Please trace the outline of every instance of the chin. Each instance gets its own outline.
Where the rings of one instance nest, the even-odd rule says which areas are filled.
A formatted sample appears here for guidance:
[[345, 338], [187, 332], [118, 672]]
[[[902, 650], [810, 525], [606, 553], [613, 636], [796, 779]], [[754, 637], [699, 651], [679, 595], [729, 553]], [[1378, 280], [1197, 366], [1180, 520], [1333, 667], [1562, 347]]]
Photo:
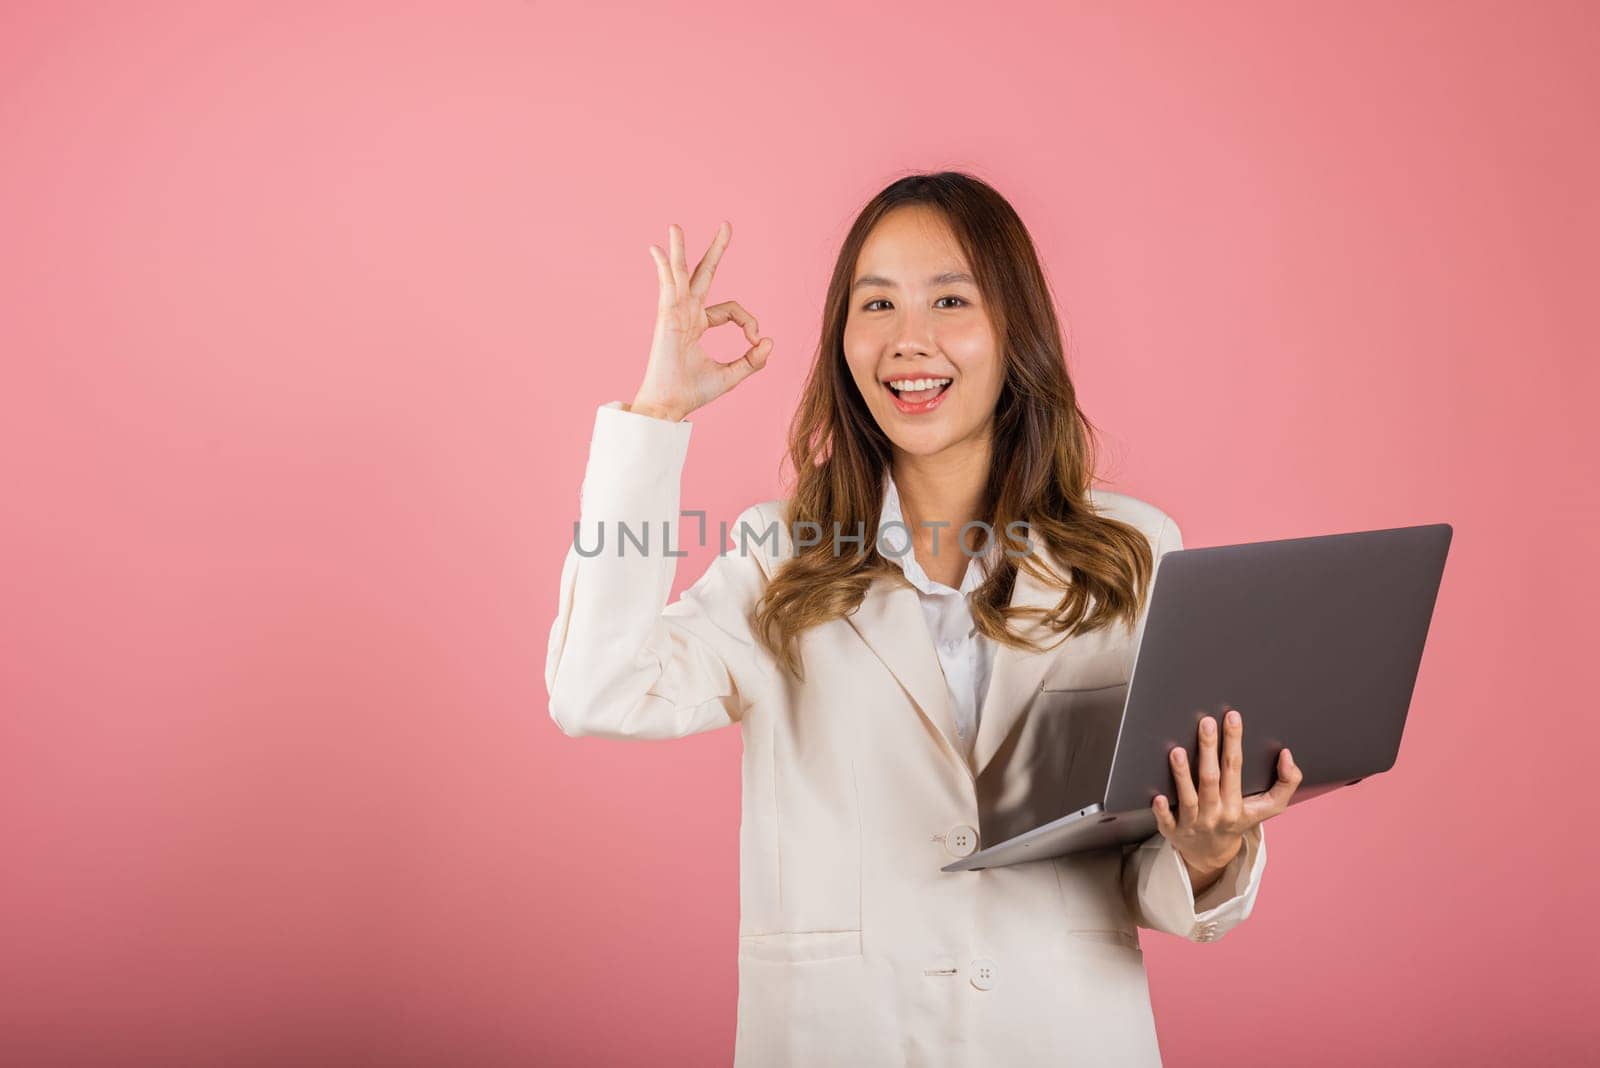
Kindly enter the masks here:
[[917, 456], [932, 456], [944, 451], [958, 439], [949, 433], [938, 432], [932, 433], [923, 433], [890, 435], [891, 442], [904, 453]]

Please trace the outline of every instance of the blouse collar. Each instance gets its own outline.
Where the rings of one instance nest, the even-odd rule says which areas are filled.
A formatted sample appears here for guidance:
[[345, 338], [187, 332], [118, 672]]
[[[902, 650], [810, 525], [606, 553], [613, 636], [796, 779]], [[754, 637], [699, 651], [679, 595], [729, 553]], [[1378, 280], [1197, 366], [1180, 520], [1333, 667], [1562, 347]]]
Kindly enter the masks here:
[[[885, 540], [890, 547], [897, 550], [906, 545], [905, 551], [896, 556], [886, 552], [881, 554], [898, 564], [914, 587], [926, 594], [959, 594], [965, 597], [986, 578], [999, 548], [998, 539], [991, 536], [987, 552], [981, 556], [969, 556], [966, 570], [959, 590], [931, 579], [917, 560], [914, 552], [909, 546], [910, 527], [903, 515], [898, 489], [890, 473], [886, 469], [884, 497], [879, 524], [880, 533], [891, 521], [902, 525]], [[941, 551], [948, 551], [960, 532], [947, 527], [939, 529]], [[957, 545], [955, 552], [964, 551]]]

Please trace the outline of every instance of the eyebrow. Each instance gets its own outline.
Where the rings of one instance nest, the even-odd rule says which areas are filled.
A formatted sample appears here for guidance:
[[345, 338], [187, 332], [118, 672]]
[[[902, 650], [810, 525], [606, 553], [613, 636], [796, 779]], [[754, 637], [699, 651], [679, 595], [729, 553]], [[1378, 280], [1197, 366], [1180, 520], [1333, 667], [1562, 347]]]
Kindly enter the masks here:
[[[932, 276], [927, 282], [931, 286], [960, 283], [976, 284], [974, 278], [965, 272], [953, 271], [948, 271]], [[874, 275], [865, 275], [855, 281], [851, 287], [851, 291], [870, 286], [880, 286], [893, 289], [894, 283], [885, 277]]]

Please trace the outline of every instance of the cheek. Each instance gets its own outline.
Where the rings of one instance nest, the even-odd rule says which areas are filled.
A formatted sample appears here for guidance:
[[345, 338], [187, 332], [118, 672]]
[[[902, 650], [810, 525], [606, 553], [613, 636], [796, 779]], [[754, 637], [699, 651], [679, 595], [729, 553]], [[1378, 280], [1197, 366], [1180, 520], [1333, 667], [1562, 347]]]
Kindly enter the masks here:
[[848, 353], [851, 349], [860, 350], [870, 341], [871, 329], [865, 326], [857, 319], [852, 318], [846, 321], [842, 336], [843, 343]]
[[992, 340], [986, 335], [974, 334], [967, 345], [946, 349], [958, 362], [958, 366], [965, 380], [971, 388], [968, 393], [971, 400], [987, 402], [998, 398], [1003, 378], [1003, 369], [998, 355], [994, 350]]
[[938, 339], [942, 348], [954, 358], [973, 363], [980, 363], [992, 359], [998, 349], [993, 329], [986, 318], [968, 315], [944, 324]]
[[847, 366], [853, 378], [865, 393], [866, 386], [874, 382], [878, 348], [872, 339], [867, 337], [859, 330], [853, 330], [847, 326], [842, 338], [842, 343]]

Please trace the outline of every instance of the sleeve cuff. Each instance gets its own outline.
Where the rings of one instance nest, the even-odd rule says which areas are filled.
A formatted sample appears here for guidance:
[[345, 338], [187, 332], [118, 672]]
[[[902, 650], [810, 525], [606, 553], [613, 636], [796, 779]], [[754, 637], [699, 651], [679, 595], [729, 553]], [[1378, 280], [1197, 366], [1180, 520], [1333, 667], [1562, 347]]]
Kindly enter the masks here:
[[676, 520], [679, 488], [693, 426], [688, 421], [673, 421], [627, 411], [621, 400], [611, 401], [597, 407], [587, 467], [580, 493], [581, 510], [585, 519], [613, 519], [624, 516]]
[[1246, 833], [1240, 851], [1211, 885], [1197, 897], [1194, 895], [1187, 868], [1176, 854], [1177, 865], [1199, 922], [1203, 923], [1216, 917], [1225, 907], [1242, 899], [1259, 879], [1264, 854], [1260, 824]]
[[1153, 928], [1201, 942], [1215, 941], [1250, 915], [1264, 868], [1266, 853], [1262, 828], [1259, 824], [1246, 833], [1244, 845], [1215, 883], [1196, 899], [1183, 859], [1169, 840], [1158, 833], [1138, 848], [1154, 853], [1137, 866], [1136, 889], [1141, 909]]

